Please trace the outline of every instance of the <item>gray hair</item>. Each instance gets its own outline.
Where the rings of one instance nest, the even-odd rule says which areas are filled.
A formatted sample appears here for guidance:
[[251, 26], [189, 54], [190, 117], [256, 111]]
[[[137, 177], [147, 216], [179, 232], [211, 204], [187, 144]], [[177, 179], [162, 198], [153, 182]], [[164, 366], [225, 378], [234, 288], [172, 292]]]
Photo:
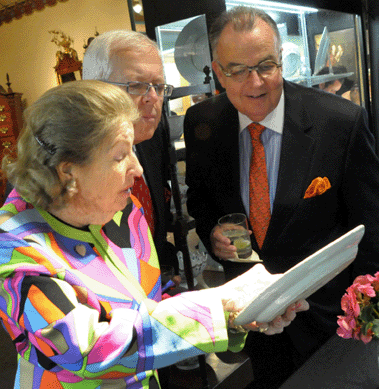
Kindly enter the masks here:
[[116, 129], [125, 122], [134, 123], [139, 117], [138, 111], [132, 99], [118, 87], [100, 81], [80, 80], [65, 83], [49, 90], [25, 111], [25, 124], [17, 144], [17, 159], [13, 161], [5, 156], [2, 163], [2, 168], [8, 179], [19, 193], [31, 203], [46, 210], [51, 204], [58, 208], [64, 206], [68, 187], [71, 183], [60, 181], [57, 171], [57, 166], [62, 162], [71, 162], [82, 166], [90, 163], [95, 152], [112, 133]]
[[143, 51], [149, 48], [153, 48], [159, 52], [158, 45], [144, 34], [138, 32], [125, 30], [116, 30], [112, 31], [106, 32], [96, 37], [89, 45], [84, 55], [83, 64], [82, 78], [87, 79], [108, 80], [113, 70], [112, 57], [120, 50]]
[[218, 59], [217, 52], [217, 48], [220, 36], [222, 32], [227, 25], [231, 24], [235, 31], [249, 31], [253, 30], [257, 19], [258, 18], [264, 21], [273, 29], [278, 41], [278, 48], [281, 48], [281, 37], [276, 22], [265, 12], [256, 8], [245, 6], [238, 6], [226, 11], [225, 11], [217, 18], [216, 18], [211, 27], [209, 36], [214, 61]]

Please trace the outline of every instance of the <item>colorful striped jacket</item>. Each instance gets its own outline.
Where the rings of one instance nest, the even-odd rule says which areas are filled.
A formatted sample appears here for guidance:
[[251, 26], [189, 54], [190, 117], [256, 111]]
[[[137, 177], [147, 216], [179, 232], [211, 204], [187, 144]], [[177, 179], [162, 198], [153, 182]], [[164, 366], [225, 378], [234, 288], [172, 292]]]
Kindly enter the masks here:
[[229, 345], [225, 319], [220, 299], [211, 289], [183, 294], [161, 301], [160, 270], [152, 238], [138, 200], [134, 198], [127, 212], [116, 214], [113, 220], [117, 228], [124, 215], [129, 232], [125, 244], [117, 245], [110, 240], [99, 225], [91, 225], [85, 230], [72, 227], [55, 218], [47, 212], [36, 208], [22, 199], [16, 191], [12, 191], [0, 212], [0, 317], [6, 330], [12, 338], [18, 353], [18, 367], [15, 388], [62, 388], [66, 389], [87, 388], [125, 388], [132, 389], [149, 388], [149, 383], [157, 379], [156, 369], [173, 364], [183, 359], [204, 353], [225, 351]]

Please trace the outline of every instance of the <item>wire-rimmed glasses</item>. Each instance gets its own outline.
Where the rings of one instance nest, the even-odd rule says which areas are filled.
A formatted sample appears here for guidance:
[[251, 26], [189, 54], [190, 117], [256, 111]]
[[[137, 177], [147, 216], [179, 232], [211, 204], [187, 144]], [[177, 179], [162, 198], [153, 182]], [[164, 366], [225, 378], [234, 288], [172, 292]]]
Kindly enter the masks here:
[[271, 60], [267, 60], [262, 62], [255, 66], [248, 66], [243, 64], [239, 65], [231, 66], [225, 69], [217, 60], [217, 62], [225, 76], [229, 77], [235, 81], [240, 82], [244, 82], [254, 69], [260, 77], [265, 78], [272, 76], [282, 64]]
[[105, 81], [107, 83], [123, 87], [126, 89], [126, 92], [132, 95], [138, 95], [143, 96], [147, 95], [151, 88], [153, 88], [158, 96], [167, 97], [171, 96], [174, 88], [172, 85], [164, 84], [153, 84], [144, 82], [132, 81], [124, 83], [117, 82]]

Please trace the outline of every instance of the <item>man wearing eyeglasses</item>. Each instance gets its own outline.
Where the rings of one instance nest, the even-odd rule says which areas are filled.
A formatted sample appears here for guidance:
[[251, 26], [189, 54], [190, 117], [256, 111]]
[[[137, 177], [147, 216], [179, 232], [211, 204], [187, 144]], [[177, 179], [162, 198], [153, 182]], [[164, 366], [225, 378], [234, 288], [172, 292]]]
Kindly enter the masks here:
[[217, 224], [220, 217], [232, 213], [244, 213], [248, 216], [253, 250], [257, 252], [267, 269], [273, 273], [283, 273], [328, 243], [360, 224], [364, 224], [366, 229], [357, 258], [350, 268], [342, 273], [309, 298], [311, 309], [276, 337], [264, 337], [259, 334], [249, 335], [246, 349], [251, 357], [254, 374], [253, 389], [276, 389], [302, 363], [331, 336], [336, 333], [341, 297], [357, 275], [379, 271], [379, 162], [374, 150], [374, 140], [368, 129], [365, 110], [339, 97], [282, 80], [281, 41], [276, 23], [265, 13], [248, 7], [236, 7], [221, 15], [211, 26], [210, 37], [213, 54], [213, 69], [225, 92], [192, 106], [187, 110], [184, 126], [186, 157], [187, 209], [196, 221], [196, 231], [209, 252], [223, 265], [226, 279], [231, 279], [253, 265], [234, 261], [236, 248], [227, 237], [223, 236]]
[[[140, 201], [143, 206], [153, 237], [160, 263], [172, 265], [178, 270], [176, 250], [167, 240], [167, 228], [171, 217], [169, 199], [169, 188], [167, 183], [169, 176], [168, 134], [165, 130], [163, 120], [161, 123], [163, 99], [172, 94], [173, 86], [165, 84], [162, 61], [157, 45], [145, 35], [134, 31], [119, 30], [106, 32], [96, 37], [86, 50], [83, 61], [83, 79], [96, 79], [117, 85], [130, 95], [138, 107], [141, 117], [134, 127], [135, 136], [134, 143], [135, 150], [144, 171], [143, 176], [135, 182], [133, 193]], [[180, 277], [175, 275], [175, 281], [180, 283]], [[112, 224], [105, 227], [112, 230]]]

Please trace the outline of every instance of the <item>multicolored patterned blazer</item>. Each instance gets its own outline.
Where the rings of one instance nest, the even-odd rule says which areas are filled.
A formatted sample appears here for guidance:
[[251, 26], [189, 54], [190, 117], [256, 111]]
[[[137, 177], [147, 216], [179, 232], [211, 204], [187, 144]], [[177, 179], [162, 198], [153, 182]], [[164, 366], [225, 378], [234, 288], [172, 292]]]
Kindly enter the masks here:
[[13, 340], [19, 356], [15, 387], [20, 388], [124, 388], [133, 389], [148, 388], [153, 380], [157, 386], [156, 369], [202, 353], [225, 351], [229, 345], [225, 319], [220, 299], [211, 289], [183, 294], [161, 301], [160, 271], [152, 238], [139, 203], [134, 197], [127, 214], [117, 213], [113, 220], [116, 227], [120, 225], [122, 217], [126, 217], [129, 230], [123, 244], [117, 245], [110, 240], [99, 225], [91, 225], [86, 229], [80, 229], [67, 225], [50, 214], [25, 202], [14, 189], [0, 211], [0, 317], [5, 328]]

